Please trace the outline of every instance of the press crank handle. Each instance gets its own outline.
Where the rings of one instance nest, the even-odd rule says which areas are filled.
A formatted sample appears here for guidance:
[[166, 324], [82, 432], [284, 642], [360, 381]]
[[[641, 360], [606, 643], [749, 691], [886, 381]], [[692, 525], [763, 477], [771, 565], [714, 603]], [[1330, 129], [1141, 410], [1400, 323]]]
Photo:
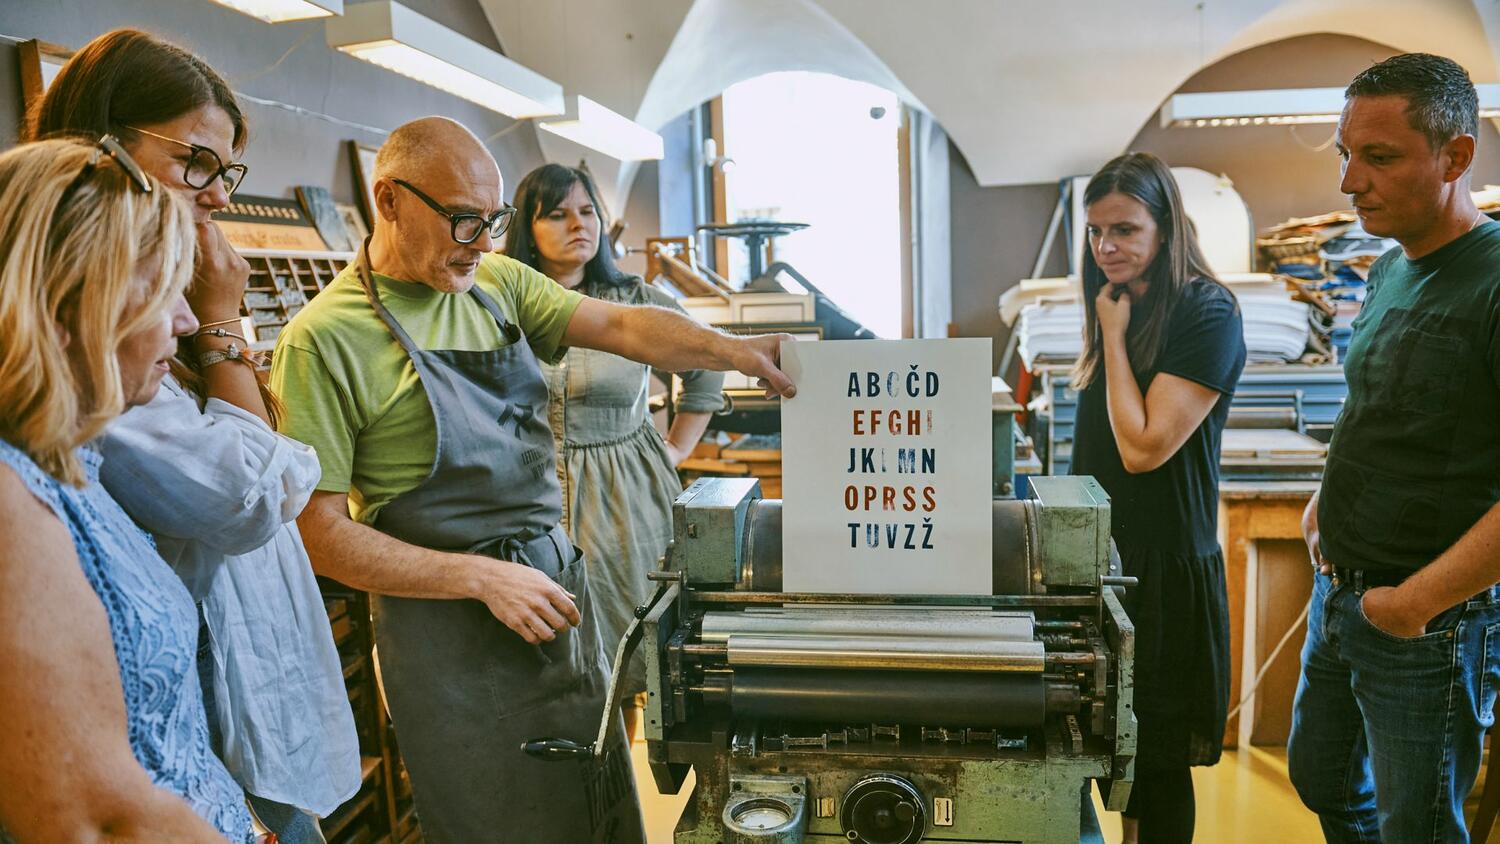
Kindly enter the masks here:
[[592, 743], [584, 745], [571, 740], [559, 738], [539, 738], [522, 743], [522, 749], [527, 755], [543, 761], [554, 762], [591, 758], [595, 750]]

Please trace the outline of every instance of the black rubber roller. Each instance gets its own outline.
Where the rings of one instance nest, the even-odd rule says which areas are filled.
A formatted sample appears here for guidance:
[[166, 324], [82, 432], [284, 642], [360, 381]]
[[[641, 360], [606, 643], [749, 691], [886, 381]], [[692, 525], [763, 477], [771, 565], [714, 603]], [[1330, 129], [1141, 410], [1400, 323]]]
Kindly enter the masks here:
[[734, 672], [730, 702], [736, 715], [803, 721], [901, 723], [933, 726], [989, 728], [1032, 727], [1043, 725], [1046, 712], [1045, 685], [1041, 674], [932, 673], [901, 671], [843, 671], [740, 668]]

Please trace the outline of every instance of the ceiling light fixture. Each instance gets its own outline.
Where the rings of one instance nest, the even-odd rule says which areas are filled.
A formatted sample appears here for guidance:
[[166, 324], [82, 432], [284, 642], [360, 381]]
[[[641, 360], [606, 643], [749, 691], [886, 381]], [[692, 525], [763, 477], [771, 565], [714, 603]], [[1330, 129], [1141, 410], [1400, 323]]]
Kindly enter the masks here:
[[343, 16], [325, 23], [327, 43], [342, 52], [422, 82], [502, 114], [518, 119], [562, 114], [564, 110], [562, 86], [499, 53], [390, 0], [375, 0], [350, 5]]
[[[1321, 88], [1237, 91], [1175, 94], [1161, 110], [1161, 126], [1166, 127], [1224, 127], [1228, 126], [1330, 124], [1338, 121], [1344, 105], [1344, 88]], [[1500, 118], [1500, 84], [1476, 85], [1479, 99], [1479, 117], [1484, 118]]]
[[567, 95], [566, 100], [566, 112], [560, 117], [538, 121], [540, 128], [623, 161], [660, 160], [664, 155], [664, 142], [661, 135], [581, 95]]
[[340, 15], [344, 13], [344, 0], [214, 0], [214, 2], [269, 23], [277, 23]]

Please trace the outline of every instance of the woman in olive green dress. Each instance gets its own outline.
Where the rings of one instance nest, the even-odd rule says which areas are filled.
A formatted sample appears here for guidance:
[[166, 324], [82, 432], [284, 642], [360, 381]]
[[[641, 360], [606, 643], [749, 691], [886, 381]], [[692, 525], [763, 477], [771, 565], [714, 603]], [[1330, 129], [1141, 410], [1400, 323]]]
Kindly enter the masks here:
[[[671, 504], [682, 488], [674, 467], [690, 454], [722, 400], [723, 373], [703, 371], [680, 372], [683, 385], [673, 422], [665, 440], [654, 427], [647, 406], [651, 371], [644, 365], [595, 350], [571, 349], [556, 366], [542, 365], [551, 390], [550, 423], [556, 441], [565, 527], [587, 559], [594, 563], [589, 575], [597, 596], [602, 633], [613, 647], [652, 589], [646, 574], [655, 568], [671, 536]], [[539, 270], [559, 284], [605, 301], [682, 309], [671, 295], [619, 270], [614, 263], [594, 185], [585, 171], [550, 163], [528, 174], [518, 186], [514, 203], [518, 211], [506, 241], [506, 254]], [[625, 676], [627, 730], [633, 735], [637, 712], [632, 697], [646, 690], [644, 660], [638, 651]]]

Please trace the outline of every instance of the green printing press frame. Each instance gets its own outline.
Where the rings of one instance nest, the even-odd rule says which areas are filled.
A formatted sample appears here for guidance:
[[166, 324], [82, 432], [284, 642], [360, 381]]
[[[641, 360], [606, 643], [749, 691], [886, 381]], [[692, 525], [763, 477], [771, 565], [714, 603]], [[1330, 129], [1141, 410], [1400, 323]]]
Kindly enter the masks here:
[[[1118, 575], [1107, 495], [1091, 477], [1033, 477], [1027, 500], [993, 499], [992, 595], [797, 594], [781, 591], [781, 500], [762, 499], [755, 479], [699, 479], [674, 504], [674, 536], [652, 602], [641, 608], [617, 651], [615, 665], [625, 665], [636, 647], [644, 648], [649, 690], [644, 722], [651, 772], [659, 792], [677, 794], [692, 769], [697, 782], [676, 828], [675, 844], [790, 844], [839, 841], [896, 844], [930, 841], [1058, 844], [1100, 840], [1086, 789], [1094, 779], [1112, 781], [1109, 808], [1124, 808], [1133, 776], [1137, 724], [1132, 709], [1134, 632], [1116, 591], [1131, 581]], [[533, 756], [560, 761], [601, 753], [617, 724], [618, 674], [594, 744], [542, 738], [526, 747]]]

